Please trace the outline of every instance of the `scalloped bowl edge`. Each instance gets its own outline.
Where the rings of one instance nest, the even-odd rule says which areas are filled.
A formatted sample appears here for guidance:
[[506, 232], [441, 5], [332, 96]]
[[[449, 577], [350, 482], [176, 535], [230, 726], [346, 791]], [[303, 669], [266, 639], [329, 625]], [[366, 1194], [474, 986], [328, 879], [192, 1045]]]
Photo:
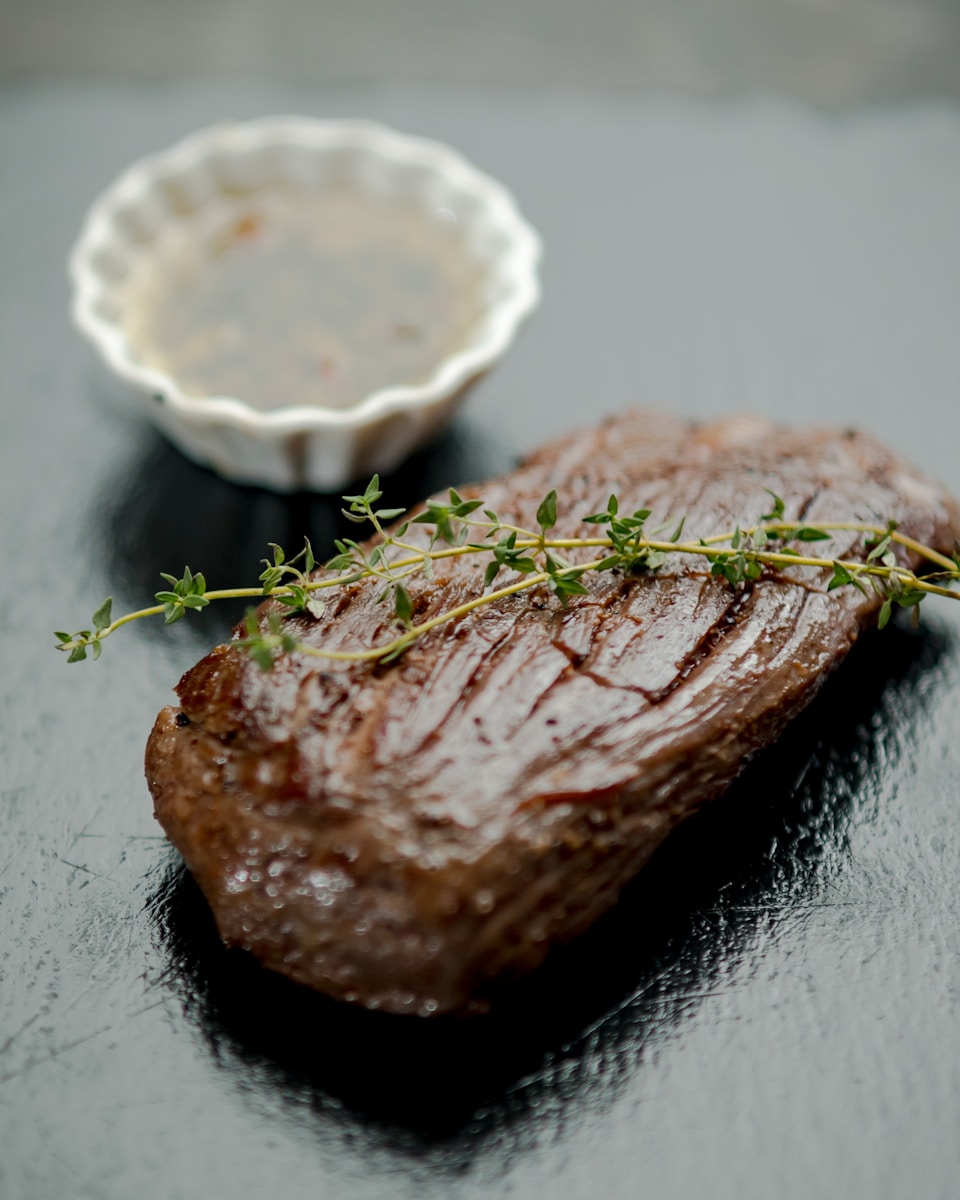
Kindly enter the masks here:
[[[469, 384], [495, 364], [510, 346], [522, 321], [536, 308], [541, 294], [537, 271], [542, 252], [540, 237], [522, 215], [510, 190], [440, 142], [404, 134], [366, 120], [335, 121], [289, 116], [208, 127], [186, 137], [168, 150], [136, 161], [92, 204], [68, 261], [73, 290], [72, 318], [108, 367], [143, 396], [147, 414], [187, 456], [238, 483], [259, 484], [282, 492], [307, 488], [327, 492], [375, 471], [389, 471], [440, 430]], [[124, 263], [150, 241], [151, 233], [165, 220], [175, 219], [174, 198], [189, 195], [191, 207], [200, 207], [235, 177], [249, 191], [278, 180], [297, 183], [316, 176], [322, 156], [332, 151], [355, 156], [380, 174], [380, 185], [414, 168], [433, 191], [459, 198], [478, 234], [497, 249], [486, 257], [489, 303], [470, 342], [441, 361], [423, 384], [383, 387], [345, 410], [299, 405], [263, 412], [235, 397], [195, 397], [185, 394], [173, 377], [140, 361], [111, 311], [112, 291], [124, 276]]]

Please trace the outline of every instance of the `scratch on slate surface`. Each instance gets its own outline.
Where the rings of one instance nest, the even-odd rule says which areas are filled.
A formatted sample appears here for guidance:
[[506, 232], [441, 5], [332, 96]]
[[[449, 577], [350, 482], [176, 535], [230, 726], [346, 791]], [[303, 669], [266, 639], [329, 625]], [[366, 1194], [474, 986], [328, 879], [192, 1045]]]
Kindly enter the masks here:
[[60, 855], [55, 855], [58, 860], [72, 869], [84, 872], [96, 878], [108, 881], [117, 885], [117, 880], [110, 876], [97, 872], [85, 865], [72, 862], [64, 858]]
[[114, 1028], [114, 1025], [107, 1025], [64, 1044], [42, 1057], [29, 1060], [17, 1069], [0, 1076], [0, 1086], [27, 1073], [37, 1067], [53, 1061], [68, 1052]]
[[[22, 1066], [0, 1075], [0, 1086], [22, 1076], [38, 1067], [49, 1063], [88, 1042], [108, 1032], [115, 1031], [121, 1026], [164, 1004], [166, 998], [162, 998], [125, 1015], [119, 1023], [110, 1023], [63, 1044], [45, 1055], [27, 1060]], [[43, 1009], [32, 1017], [4, 1044], [3, 1051], [7, 1050], [14, 1040], [39, 1017], [45, 1014]]]
[[46, 1013], [50, 1009], [40, 1009], [29, 1018], [15, 1031], [6, 1040], [0, 1048], [0, 1055], [5, 1054], [22, 1034], [37, 1020]]
[[100, 816], [104, 809], [105, 804], [101, 803], [87, 820], [72, 840], [68, 848], [68, 852], [73, 849], [79, 839], [87, 834], [90, 827]]

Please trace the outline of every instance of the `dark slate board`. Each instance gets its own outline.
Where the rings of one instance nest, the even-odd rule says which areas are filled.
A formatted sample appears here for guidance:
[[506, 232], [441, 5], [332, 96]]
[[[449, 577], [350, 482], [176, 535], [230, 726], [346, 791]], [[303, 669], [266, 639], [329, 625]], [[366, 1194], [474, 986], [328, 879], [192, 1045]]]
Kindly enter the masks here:
[[441, 89], [301, 93], [248, 87], [35, 85], [0, 90], [0, 581], [4, 634], [0, 714], [0, 1195], [9, 1199], [249, 1196], [630, 1198], [635, 1195], [745, 1197], [954, 1195], [960, 1164], [960, 618], [946, 602], [928, 610], [919, 633], [901, 627], [867, 640], [813, 708], [716, 809], [680, 832], [602, 926], [508, 998], [490, 1020], [432, 1025], [342, 1010], [221, 949], [202, 901], [154, 826], [140, 764], [146, 732], [181, 671], [226, 631], [235, 614], [212, 614], [168, 633], [141, 625], [115, 638], [99, 664], [69, 668], [52, 650], [51, 629], [78, 627], [109, 590], [121, 609], [148, 601], [161, 569], [203, 567], [214, 586], [251, 577], [268, 540], [328, 545], [338, 528], [336, 503], [236, 488], [189, 464], [124, 407], [68, 322], [64, 259], [88, 201], [131, 159], [215, 118], [283, 111], [369, 116], [450, 141], [512, 186], [546, 241], [544, 306], [507, 360], [478, 387], [448, 435], [389, 480], [388, 497], [402, 504], [435, 487], [497, 472], [545, 437], [640, 402], [704, 417], [747, 408], [787, 420], [858, 424], [892, 442], [959, 492], [960, 112], [931, 105], [829, 118], [766, 98], [709, 106], [620, 95]]

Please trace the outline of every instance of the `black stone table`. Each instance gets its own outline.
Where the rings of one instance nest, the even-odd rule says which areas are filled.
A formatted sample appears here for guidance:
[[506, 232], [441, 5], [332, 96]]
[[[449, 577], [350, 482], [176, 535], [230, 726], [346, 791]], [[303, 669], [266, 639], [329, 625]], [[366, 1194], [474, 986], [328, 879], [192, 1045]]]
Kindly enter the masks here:
[[212, 612], [170, 631], [139, 624], [111, 639], [100, 663], [70, 667], [52, 648], [52, 629], [80, 627], [108, 591], [120, 610], [148, 602], [162, 569], [203, 568], [214, 586], [250, 580], [268, 540], [328, 547], [339, 528], [336, 502], [237, 488], [186, 462], [132, 412], [69, 325], [64, 260], [88, 202], [131, 159], [212, 120], [281, 111], [366, 116], [449, 141], [510, 185], [545, 239], [544, 304], [509, 356], [474, 392], [446, 436], [387, 481], [391, 503], [502, 469], [543, 438], [636, 404], [705, 417], [746, 409], [787, 421], [857, 424], [888, 440], [960, 493], [960, 110], [930, 102], [829, 116], [770, 98], [706, 102], [583, 92], [447, 86], [296, 91], [259, 85], [21, 83], [0, 89], [0, 1196], [14, 1200], [272, 1196], [446, 1200], [497, 1197], [883, 1197], [956, 1195], [960, 1157], [960, 606], [928, 604], [919, 631], [900, 625], [867, 639], [797, 726], [749, 770], [726, 801], [674, 837], [612, 916], [484, 1020], [435, 1024], [350, 1011], [289, 985], [219, 945], [204, 905], [153, 821], [141, 767], [144, 738], [179, 675], [238, 615]]

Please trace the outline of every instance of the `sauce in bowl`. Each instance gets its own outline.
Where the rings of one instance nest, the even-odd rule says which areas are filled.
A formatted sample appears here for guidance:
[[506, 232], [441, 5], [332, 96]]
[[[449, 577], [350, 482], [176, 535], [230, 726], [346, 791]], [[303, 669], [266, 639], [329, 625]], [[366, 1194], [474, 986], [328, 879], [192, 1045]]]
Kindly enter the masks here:
[[413, 203], [378, 196], [351, 183], [339, 183], [313, 192], [278, 183], [251, 193], [223, 196], [216, 207], [185, 215], [159, 236], [151, 254], [133, 269], [124, 289], [123, 331], [144, 362], [173, 376], [188, 396], [233, 396], [262, 411], [301, 404], [346, 409], [383, 387], [424, 382], [445, 358], [466, 343], [484, 308], [485, 268], [470, 252], [455, 214], [444, 207], [431, 212]]

